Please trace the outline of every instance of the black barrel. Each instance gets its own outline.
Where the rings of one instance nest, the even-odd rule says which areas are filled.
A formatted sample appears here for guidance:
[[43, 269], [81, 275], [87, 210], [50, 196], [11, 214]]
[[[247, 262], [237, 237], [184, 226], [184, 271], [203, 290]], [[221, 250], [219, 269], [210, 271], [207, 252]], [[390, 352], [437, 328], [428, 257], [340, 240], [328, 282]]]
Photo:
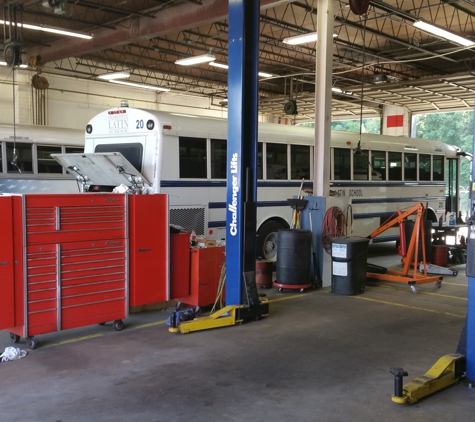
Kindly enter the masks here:
[[[429, 220], [423, 222], [424, 224], [424, 243], [426, 254], [426, 262], [432, 262], [432, 222]], [[413, 220], [406, 220], [404, 223], [405, 228], [406, 248], [406, 252], [409, 246], [413, 231], [414, 231], [415, 221]], [[418, 247], [417, 262], [421, 262], [423, 257], [422, 256], [422, 250], [421, 233], [419, 233], [419, 240]], [[413, 260], [413, 257], [410, 258]]]
[[301, 285], [310, 284], [311, 254], [312, 235], [310, 230], [291, 229], [278, 231], [277, 257], [276, 270], [276, 282], [283, 285]]
[[365, 286], [367, 267], [367, 258], [369, 239], [365, 238], [348, 236], [348, 237], [333, 238], [331, 241], [332, 247], [332, 280], [331, 289], [332, 293], [344, 295], [356, 295], [365, 292]]

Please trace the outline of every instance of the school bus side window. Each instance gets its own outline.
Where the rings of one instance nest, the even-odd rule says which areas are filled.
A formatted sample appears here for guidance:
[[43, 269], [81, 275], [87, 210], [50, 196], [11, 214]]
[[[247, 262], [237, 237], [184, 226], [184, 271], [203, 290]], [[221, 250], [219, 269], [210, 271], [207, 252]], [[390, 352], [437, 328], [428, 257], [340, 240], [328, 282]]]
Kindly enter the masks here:
[[179, 137], [179, 172], [180, 178], [198, 178], [207, 179], [207, 166], [206, 143], [206, 139], [187, 137]]

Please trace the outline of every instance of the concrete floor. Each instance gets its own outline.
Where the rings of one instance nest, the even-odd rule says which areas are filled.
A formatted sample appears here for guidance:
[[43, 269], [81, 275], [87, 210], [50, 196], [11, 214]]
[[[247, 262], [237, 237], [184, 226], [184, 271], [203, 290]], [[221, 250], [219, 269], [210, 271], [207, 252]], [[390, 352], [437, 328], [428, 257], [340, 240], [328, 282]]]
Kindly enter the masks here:
[[[415, 404], [396, 404], [391, 401], [393, 378], [388, 369], [393, 366], [401, 366], [409, 372], [409, 379], [423, 374], [443, 355], [455, 352], [466, 315], [467, 280], [464, 267], [459, 265], [459, 276], [445, 277], [440, 290], [433, 283], [420, 286], [418, 294], [412, 294], [407, 285], [384, 282], [368, 285], [364, 294], [353, 296], [334, 295], [326, 289], [298, 293], [290, 292], [278, 293], [276, 288], [265, 290], [271, 301], [269, 318], [249, 324], [185, 335], [169, 333], [165, 324], [167, 313], [162, 311], [134, 314], [126, 320], [127, 328], [116, 333], [111, 326], [95, 326], [38, 336], [41, 345], [22, 360], [0, 364], [0, 421], [46, 421], [50, 422], [99, 421], [266, 421], [378, 421], [443, 421], [472, 422], [475, 402], [475, 392], [463, 381]], [[394, 244], [371, 246], [369, 262], [385, 266], [398, 264], [400, 258], [394, 254]], [[12, 345], [7, 332], [0, 331], [0, 350]], [[23, 340], [16, 346], [25, 348]]]

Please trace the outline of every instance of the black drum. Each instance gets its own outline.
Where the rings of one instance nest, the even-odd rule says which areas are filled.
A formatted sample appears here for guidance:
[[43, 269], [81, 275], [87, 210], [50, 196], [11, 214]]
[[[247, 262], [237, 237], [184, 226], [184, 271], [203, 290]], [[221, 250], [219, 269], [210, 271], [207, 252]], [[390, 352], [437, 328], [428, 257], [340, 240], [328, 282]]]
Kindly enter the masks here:
[[303, 291], [311, 286], [311, 258], [312, 234], [310, 230], [291, 229], [287, 230], [278, 230], [277, 256], [276, 271], [276, 282], [273, 284], [278, 287], [281, 292], [283, 288], [294, 289], [299, 289]]

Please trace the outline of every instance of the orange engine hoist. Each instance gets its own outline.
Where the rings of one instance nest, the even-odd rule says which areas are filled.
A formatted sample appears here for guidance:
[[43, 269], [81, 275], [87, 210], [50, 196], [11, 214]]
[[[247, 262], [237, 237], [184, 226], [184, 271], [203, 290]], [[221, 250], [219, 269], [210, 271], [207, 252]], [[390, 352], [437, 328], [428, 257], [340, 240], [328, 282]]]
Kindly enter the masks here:
[[[443, 277], [438, 275], [431, 276], [427, 274], [427, 266], [425, 245], [423, 241], [421, 245], [422, 259], [421, 271], [418, 273], [418, 262], [419, 239], [424, 239], [424, 229], [423, 218], [425, 211], [424, 204], [420, 203], [403, 210], [399, 210], [377, 229], [368, 236], [368, 239], [372, 239], [390, 228], [398, 224], [400, 231], [400, 240], [399, 253], [402, 257], [402, 263], [403, 267], [401, 271], [393, 270], [388, 270], [383, 274], [367, 272], [367, 278], [372, 279], [406, 283], [410, 286], [413, 293], [417, 293], [416, 285], [435, 282], [440, 289]], [[404, 226], [404, 222], [411, 214], [416, 214], [414, 227], [409, 244], [406, 251], [406, 243]]]

